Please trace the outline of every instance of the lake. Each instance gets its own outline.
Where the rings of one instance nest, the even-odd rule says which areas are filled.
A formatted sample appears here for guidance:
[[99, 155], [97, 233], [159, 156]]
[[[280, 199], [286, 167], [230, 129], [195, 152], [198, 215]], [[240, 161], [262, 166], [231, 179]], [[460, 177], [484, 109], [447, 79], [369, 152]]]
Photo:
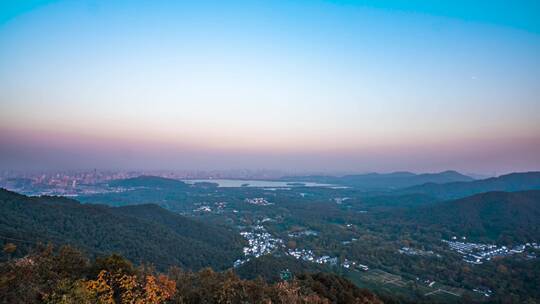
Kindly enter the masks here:
[[247, 180], [225, 179], [193, 179], [189, 180], [182, 180], [185, 182], [190, 184], [199, 183], [213, 183], [218, 185], [218, 187], [246, 187], [269, 188], [280, 188], [303, 187], [322, 187], [331, 188], [340, 187], [335, 185], [312, 182], [303, 182], [277, 181], [255, 180]]

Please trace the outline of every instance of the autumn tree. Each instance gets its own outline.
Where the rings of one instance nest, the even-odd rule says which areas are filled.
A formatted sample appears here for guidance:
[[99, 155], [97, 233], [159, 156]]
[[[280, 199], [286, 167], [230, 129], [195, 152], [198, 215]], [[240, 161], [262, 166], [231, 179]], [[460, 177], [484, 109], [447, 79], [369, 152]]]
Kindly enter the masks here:
[[11, 243], [8, 243], [4, 245], [3, 249], [4, 253], [8, 255], [8, 259], [10, 259], [12, 254], [16, 251], [17, 247], [15, 244]]

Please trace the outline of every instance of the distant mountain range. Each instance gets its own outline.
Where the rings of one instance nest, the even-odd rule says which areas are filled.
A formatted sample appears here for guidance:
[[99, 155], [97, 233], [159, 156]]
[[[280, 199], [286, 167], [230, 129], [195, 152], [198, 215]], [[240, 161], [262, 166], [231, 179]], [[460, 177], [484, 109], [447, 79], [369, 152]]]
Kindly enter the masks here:
[[409, 172], [397, 172], [385, 174], [373, 173], [354, 175], [348, 175], [339, 177], [331, 176], [306, 176], [284, 177], [281, 180], [292, 181], [304, 181], [326, 183], [344, 185], [366, 190], [386, 190], [410, 187], [427, 183], [435, 183], [439, 184], [453, 182], [468, 182], [475, 179], [455, 171], [445, 171], [438, 173], [431, 173], [417, 174]]
[[[73, 244], [95, 255], [119, 252], [135, 262], [145, 261], [164, 268], [170, 265], [177, 265], [190, 269], [198, 269], [208, 266], [218, 269], [225, 269], [231, 266], [235, 259], [242, 255], [242, 248], [245, 242], [241, 236], [225, 228], [203, 223], [177, 214], [151, 204], [121, 207], [109, 207], [104, 205], [82, 204], [74, 200], [60, 197], [29, 197], [5, 190], [0, 188], [0, 236], [20, 240], [29, 244], [27, 250], [37, 243]], [[19, 253], [24, 253], [23, 247]]]
[[539, 241], [540, 233], [540, 191], [523, 191], [521, 192], [488, 192], [464, 198], [424, 206], [410, 210], [406, 216], [409, 223], [426, 228], [431, 227], [438, 231], [447, 231], [455, 235], [494, 240], [509, 243]]
[[535, 190], [540, 190], [540, 172], [526, 172], [524, 173], [514, 173], [486, 179], [482, 180], [454, 182], [441, 184], [433, 182], [410, 187], [398, 192], [409, 194], [413, 193], [424, 194], [443, 199], [451, 199], [460, 198], [480, 193], [492, 191], [505, 191], [510, 192], [514, 191]]

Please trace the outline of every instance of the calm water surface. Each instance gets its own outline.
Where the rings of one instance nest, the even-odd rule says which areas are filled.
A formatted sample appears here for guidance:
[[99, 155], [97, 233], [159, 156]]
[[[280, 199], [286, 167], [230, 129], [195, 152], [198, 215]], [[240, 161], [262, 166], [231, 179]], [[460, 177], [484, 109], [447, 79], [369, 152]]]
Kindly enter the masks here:
[[288, 188], [300, 186], [309, 187], [322, 187], [333, 188], [337, 186], [335, 185], [327, 184], [311, 182], [299, 182], [277, 181], [253, 180], [246, 180], [224, 179], [195, 179], [193, 180], [184, 180], [184, 182], [192, 184], [197, 183], [203, 182], [212, 183], [218, 184], [218, 187], [248, 187], [271, 188]]

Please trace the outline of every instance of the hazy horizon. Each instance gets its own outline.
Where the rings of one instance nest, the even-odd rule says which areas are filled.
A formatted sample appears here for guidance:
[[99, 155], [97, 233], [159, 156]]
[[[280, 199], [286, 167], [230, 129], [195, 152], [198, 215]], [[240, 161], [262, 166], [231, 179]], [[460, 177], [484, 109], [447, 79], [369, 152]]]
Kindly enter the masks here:
[[537, 172], [535, 171], [516, 171], [499, 173], [497, 172], [485, 173], [485, 174], [473, 172], [462, 172], [450, 169], [439, 171], [397, 171], [393, 170], [387, 171], [338, 171], [329, 169], [324, 171], [312, 171], [308, 170], [290, 171], [260, 168], [256, 169], [237, 168], [221, 169], [157, 169], [123, 168], [83, 168], [61, 169], [6, 169], [0, 172], [11, 176], [19, 174], [40, 174], [75, 173], [89, 173], [95, 171], [98, 173], [114, 172], [123, 173], [130, 173], [134, 176], [160, 176], [165, 177], [169, 176], [173, 177], [177, 176], [193, 174], [205, 175], [209, 178], [240, 179], [245, 179], [238, 176], [251, 176], [255, 179], [273, 178], [291, 176], [315, 176], [319, 175], [332, 176], [360, 175], [367, 174], [381, 174], [410, 173], [418, 175], [423, 174], [436, 174], [448, 172], [454, 172], [471, 177], [475, 179], [481, 179], [500, 176], [512, 173], [518, 173]]
[[149, 170], [200, 170], [263, 169], [290, 172], [438, 172], [447, 170], [488, 175], [540, 170], [540, 3], [533, 1], [474, 3], [459, 1], [432, 3], [424, 1], [251, 1], [176, 3], [164, 1], [17, 1], [0, 4], [0, 170], [128, 169]]

